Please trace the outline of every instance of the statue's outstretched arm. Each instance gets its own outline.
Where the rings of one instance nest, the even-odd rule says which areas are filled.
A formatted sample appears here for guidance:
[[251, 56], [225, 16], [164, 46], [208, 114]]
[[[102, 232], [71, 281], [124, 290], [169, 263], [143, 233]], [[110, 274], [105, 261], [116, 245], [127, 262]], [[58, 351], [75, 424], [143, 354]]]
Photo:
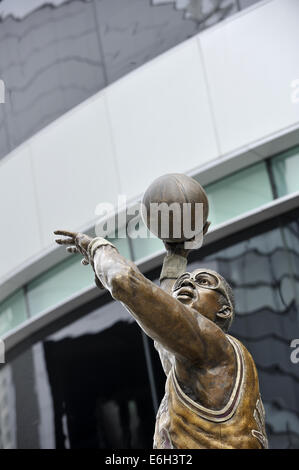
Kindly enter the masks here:
[[123, 303], [146, 333], [154, 340], [160, 343], [178, 359], [186, 361], [191, 365], [206, 362], [219, 364], [219, 357], [224, 357], [228, 342], [223, 331], [212, 322], [194, 310], [186, 306], [146, 278], [132, 262], [126, 260], [113, 245], [103, 239], [91, 239], [82, 234], [58, 231], [57, 234], [70, 237], [57, 243], [69, 245], [69, 251], [73, 250], [76, 246], [90, 263], [103, 286], [108, 289], [113, 298]]

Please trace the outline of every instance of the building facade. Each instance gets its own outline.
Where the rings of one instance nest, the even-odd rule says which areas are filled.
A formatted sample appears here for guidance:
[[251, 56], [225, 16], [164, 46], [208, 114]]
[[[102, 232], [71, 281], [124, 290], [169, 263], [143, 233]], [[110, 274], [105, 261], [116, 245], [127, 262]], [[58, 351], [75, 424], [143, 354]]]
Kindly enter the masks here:
[[[190, 266], [207, 266], [221, 273], [233, 287], [236, 299], [236, 318], [231, 333], [240, 339], [253, 355], [258, 369], [270, 448], [299, 448], [299, 363], [292, 344], [298, 338], [299, 292], [298, 258], [299, 254], [299, 65], [297, 57], [299, 5], [296, 0], [193, 2], [118, 0], [71, 1], [44, 6], [23, 13], [21, 20], [1, 11], [0, 78], [5, 84], [5, 102], [0, 105], [1, 114], [0, 208], [3, 227], [0, 248], [0, 334], [5, 346], [5, 363], [0, 365], [0, 448], [151, 448], [155, 416], [164, 388], [165, 379], [152, 343], [120, 304], [95, 287], [91, 268], [81, 267], [78, 256], [70, 256], [54, 244], [53, 230], [61, 228], [84, 231], [92, 235], [99, 216], [98, 203], [117, 203], [120, 195], [125, 196], [130, 207], [135, 208], [148, 185], [161, 174], [179, 172], [195, 177], [206, 189], [210, 203], [211, 228], [202, 248], [191, 255]], [[123, 255], [134, 261], [145, 275], [157, 283], [164, 253], [162, 242], [153, 238], [111, 238]]]

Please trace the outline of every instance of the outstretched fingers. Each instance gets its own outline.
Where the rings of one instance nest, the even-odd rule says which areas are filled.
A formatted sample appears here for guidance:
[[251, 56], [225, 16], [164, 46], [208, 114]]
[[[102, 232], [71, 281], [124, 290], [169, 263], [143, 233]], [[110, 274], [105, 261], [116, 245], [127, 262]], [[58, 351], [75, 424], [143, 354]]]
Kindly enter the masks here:
[[76, 232], [67, 231], [63, 230], [56, 230], [58, 231], [54, 231], [55, 236], [56, 235], [60, 235], [67, 236], [73, 238], [75, 238], [76, 237], [78, 233]]
[[73, 245], [74, 243], [74, 239], [72, 238], [69, 238], [65, 239], [56, 239], [55, 242], [60, 245]]
[[55, 235], [61, 235], [64, 237], [69, 237], [67, 238], [59, 238], [55, 240], [57, 244], [62, 245], [75, 245], [75, 239], [77, 235], [77, 232], [73, 232], [62, 230], [53, 231]]

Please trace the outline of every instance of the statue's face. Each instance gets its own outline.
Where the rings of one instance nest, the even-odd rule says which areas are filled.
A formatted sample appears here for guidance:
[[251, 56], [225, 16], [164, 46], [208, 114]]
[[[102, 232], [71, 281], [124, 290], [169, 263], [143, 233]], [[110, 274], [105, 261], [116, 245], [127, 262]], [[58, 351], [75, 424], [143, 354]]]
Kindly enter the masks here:
[[212, 273], [201, 268], [190, 273], [185, 273], [177, 279], [173, 287], [173, 291], [172, 295], [178, 300], [188, 306], [194, 309], [212, 321], [215, 321], [217, 312], [221, 309], [222, 304], [221, 303], [223, 293], [220, 280], [216, 273]]

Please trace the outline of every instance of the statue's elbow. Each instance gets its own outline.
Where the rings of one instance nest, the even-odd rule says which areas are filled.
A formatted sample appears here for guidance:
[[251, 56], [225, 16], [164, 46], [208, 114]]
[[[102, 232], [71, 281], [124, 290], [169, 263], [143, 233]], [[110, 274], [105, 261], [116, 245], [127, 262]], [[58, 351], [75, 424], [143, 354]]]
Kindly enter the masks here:
[[129, 267], [124, 268], [113, 276], [111, 283], [111, 294], [115, 300], [121, 300], [125, 298], [130, 292], [133, 283], [134, 275], [134, 271], [132, 267], [128, 266]]

